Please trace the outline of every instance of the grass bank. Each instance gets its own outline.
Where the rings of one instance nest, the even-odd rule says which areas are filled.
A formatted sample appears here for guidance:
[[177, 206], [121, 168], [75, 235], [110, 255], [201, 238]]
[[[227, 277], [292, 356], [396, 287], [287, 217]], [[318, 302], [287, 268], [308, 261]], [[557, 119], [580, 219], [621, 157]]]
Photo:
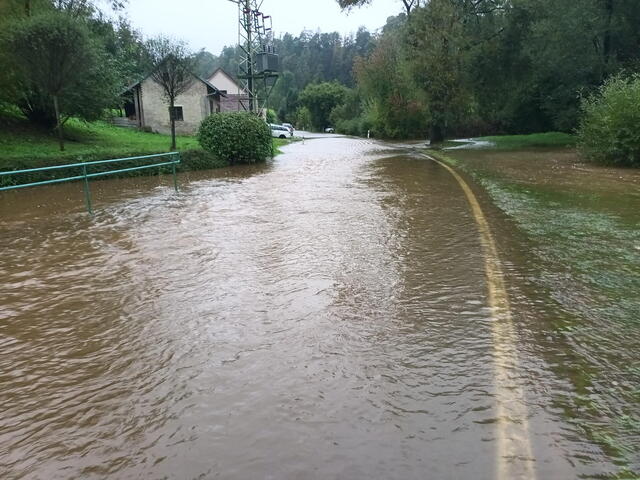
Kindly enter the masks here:
[[[170, 152], [170, 137], [166, 135], [143, 132], [133, 129], [116, 127], [106, 122], [87, 123], [72, 119], [65, 124], [65, 152], [59, 150], [56, 136], [51, 132], [32, 125], [18, 113], [13, 111], [0, 111], [0, 171], [44, 167], [64, 164]], [[184, 171], [212, 169], [229, 166], [228, 162], [219, 159], [203, 150], [194, 136], [177, 136], [177, 150], [181, 153], [182, 163], [179, 170]], [[32, 181], [55, 178], [56, 173], [22, 176], [20, 182]], [[274, 153], [280, 153], [280, 148], [291, 140], [274, 139]], [[150, 169], [123, 175], [149, 175]], [[131, 166], [140, 165], [134, 161]]]
[[282, 153], [281, 147], [285, 146], [293, 142], [301, 140], [302, 139], [297, 138], [287, 139], [273, 138], [274, 151], [274, 155], [277, 155]]
[[[557, 132], [542, 133], [523, 135], [505, 135], [495, 136], [475, 137], [471, 140], [479, 142], [488, 142], [484, 145], [479, 145], [475, 148], [483, 149], [506, 150], [514, 150], [534, 148], [552, 148], [575, 147], [576, 143], [576, 137], [567, 133]], [[452, 146], [451, 141], [445, 146]], [[459, 142], [455, 144], [459, 146]]]
[[[115, 127], [105, 122], [86, 123], [72, 119], [65, 124], [65, 152], [60, 152], [55, 135], [51, 132], [32, 125], [18, 114], [10, 112], [0, 113], [0, 169], [11, 169], [17, 166], [40, 166], [44, 164], [59, 164], [80, 159], [103, 159], [109, 157], [117, 158], [131, 155], [169, 152], [170, 140], [168, 136]], [[200, 148], [194, 137], [178, 137], [178, 149], [183, 151]]]
[[493, 136], [481, 137], [476, 140], [491, 142], [494, 145], [490, 148], [505, 150], [513, 150], [531, 148], [548, 148], [571, 147], [575, 147], [576, 143], [576, 137], [566, 133], [558, 132], [541, 133], [524, 135], [513, 135]]

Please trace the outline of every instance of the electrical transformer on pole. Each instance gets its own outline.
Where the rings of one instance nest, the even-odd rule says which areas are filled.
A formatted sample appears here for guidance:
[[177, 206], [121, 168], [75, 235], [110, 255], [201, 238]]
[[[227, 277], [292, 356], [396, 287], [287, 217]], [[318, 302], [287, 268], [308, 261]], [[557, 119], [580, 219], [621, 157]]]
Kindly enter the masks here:
[[247, 98], [240, 101], [245, 110], [262, 116], [266, 109], [269, 96], [277, 80], [279, 67], [278, 57], [274, 50], [273, 41], [272, 18], [260, 11], [263, 0], [229, 0], [238, 5], [239, 38], [238, 43], [241, 53], [237, 77], [242, 87], [247, 93]]

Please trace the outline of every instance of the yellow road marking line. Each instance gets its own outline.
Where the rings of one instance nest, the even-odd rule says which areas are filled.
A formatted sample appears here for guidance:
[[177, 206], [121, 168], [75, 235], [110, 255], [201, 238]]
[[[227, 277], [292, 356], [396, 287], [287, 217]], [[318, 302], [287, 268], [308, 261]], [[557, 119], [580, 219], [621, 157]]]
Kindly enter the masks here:
[[488, 300], [492, 313], [492, 328], [497, 424], [497, 478], [501, 480], [524, 479], [528, 480], [535, 479], [534, 459], [530, 440], [528, 414], [524, 390], [517, 380], [511, 380], [517, 374], [519, 362], [517, 350], [517, 340], [502, 268], [496, 244], [487, 220], [475, 195], [465, 180], [450, 166], [428, 155], [420, 154], [440, 165], [452, 174], [464, 192], [469, 203], [479, 231], [485, 262], [485, 272], [487, 280]]

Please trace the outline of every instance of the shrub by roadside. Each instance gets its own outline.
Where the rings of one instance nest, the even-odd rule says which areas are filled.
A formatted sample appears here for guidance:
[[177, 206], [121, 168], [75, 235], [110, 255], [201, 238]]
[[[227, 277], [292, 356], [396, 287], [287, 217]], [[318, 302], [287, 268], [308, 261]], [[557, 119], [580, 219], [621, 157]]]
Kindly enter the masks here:
[[578, 132], [578, 147], [580, 154], [589, 160], [608, 165], [640, 167], [640, 74], [635, 74], [629, 77], [617, 76], [612, 77], [605, 82], [596, 94], [584, 99], [581, 106], [582, 110], [582, 116]]
[[201, 124], [198, 133], [198, 140], [203, 149], [218, 158], [231, 164], [240, 163], [254, 163], [264, 161], [274, 153], [273, 143], [269, 127], [263, 120], [253, 114], [241, 112], [221, 113], [208, 116]]

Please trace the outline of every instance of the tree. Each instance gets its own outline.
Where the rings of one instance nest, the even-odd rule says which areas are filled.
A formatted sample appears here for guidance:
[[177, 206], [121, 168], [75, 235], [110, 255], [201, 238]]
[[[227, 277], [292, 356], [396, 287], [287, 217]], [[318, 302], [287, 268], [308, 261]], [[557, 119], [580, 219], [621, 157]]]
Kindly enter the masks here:
[[570, 2], [561, 2], [557, 0], [521, 0], [507, 11], [505, 19], [507, 30], [516, 31], [503, 40], [503, 47], [507, 57], [503, 57], [505, 66], [516, 60], [519, 64], [510, 73], [518, 80], [513, 82], [519, 96], [511, 100], [517, 107], [515, 114], [516, 131], [521, 131], [527, 118], [539, 118], [536, 130], [558, 130], [570, 132], [575, 128], [579, 117], [579, 91], [586, 93], [595, 89], [611, 73], [617, 70], [614, 59], [608, 65], [603, 54], [603, 44], [607, 21], [601, 0], [574, 0]]
[[[327, 33], [304, 31], [297, 37], [287, 33], [280, 38], [274, 39], [274, 47], [279, 56], [281, 68], [279, 78], [269, 97], [269, 106], [275, 109], [280, 119], [294, 123], [299, 104], [298, 95], [309, 83], [331, 82], [336, 81], [350, 88], [355, 87], [355, 79], [353, 75], [354, 58], [367, 56], [375, 48], [376, 37], [362, 27], [355, 33], [344, 37], [337, 32]], [[213, 56], [204, 51], [200, 53], [197, 73], [206, 74], [220, 67], [232, 75], [238, 73], [238, 60], [241, 56], [236, 47], [225, 47], [219, 55]]]
[[297, 111], [295, 117], [295, 125], [298, 130], [303, 129], [301, 130], [306, 130], [311, 128], [311, 114], [307, 107], [300, 107]]
[[[75, 16], [82, 16], [87, 17], [94, 13], [99, 8], [95, 5], [100, 3], [108, 5], [112, 10], [117, 11], [123, 9], [128, 0], [108, 0], [104, 1], [94, 0], [46, 0], [50, 3], [57, 9], [64, 10], [68, 13]], [[34, 0], [24, 0], [31, 3]]]
[[405, 23], [396, 23], [395, 18], [385, 26], [385, 32], [370, 56], [356, 60], [354, 70], [360, 92], [364, 100], [366, 122], [370, 124], [376, 136], [391, 138], [424, 137], [426, 130], [426, 117], [427, 111], [423, 95], [416, 86], [410, 60], [405, 53], [404, 40], [405, 34]]
[[175, 102], [176, 98], [187, 91], [192, 85], [195, 79], [192, 71], [195, 66], [195, 57], [188, 50], [184, 42], [175, 42], [165, 37], [158, 37], [147, 42], [152, 71], [151, 78], [162, 88], [165, 99], [169, 105], [169, 116], [171, 124], [171, 150], [176, 150], [175, 111]]
[[337, 132], [349, 135], [363, 136], [367, 134], [368, 126], [363, 118], [363, 104], [362, 99], [357, 89], [347, 89], [343, 103], [336, 106], [331, 112], [330, 119]]
[[468, 45], [464, 30], [465, 13], [460, 2], [456, 0], [431, 0], [427, 6], [417, 11], [409, 20], [407, 34], [408, 55], [411, 60], [411, 69], [417, 85], [425, 94], [429, 108], [430, 122], [430, 132], [429, 137], [432, 143], [443, 142], [447, 126], [463, 113], [465, 106], [469, 104], [469, 93], [465, 88], [464, 76], [466, 71], [465, 58]]
[[295, 113], [297, 105], [299, 91], [295, 81], [295, 73], [288, 71], [283, 71], [280, 75], [278, 81], [272, 91], [269, 101], [270, 104], [277, 108], [278, 117], [283, 121], [291, 121], [291, 123], [296, 123], [291, 118]]
[[[360, 6], [371, 3], [372, 0], [338, 0], [339, 5], [343, 8], [350, 8], [356, 6]], [[412, 9], [420, 7], [421, 3], [421, 0], [401, 0], [404, 6], [408, 16], [412, 11]], [[426, 3], [427, 0], [422, 0]], [[479, 1], [482, 2], [482, 0]]]
[[325, 82], [308, 85], [300, 94], [299, 102], [309, 110], [313, 127], [317, 130], [322, 130], [328, 126], [331, 112], [337, 105], [341, 104], [346, 94], [346, 88], [342, 85], [336, 82]]
[[277, 114], [274, 110], [269, 108], [266, 112], [266, 122], [270, 124], [274, 124], [278, 123], [278, 118]]
[[114, 103], [116, 94], [116, 82], [110, 70], [110, 62], [97, 42], [92, 38], [85, 22], [62, 13], [54, 11], [33, 16], [16, 23], [5, 40], [5, 45], [11, 53], [11, 60], [16, 70], [17, 93], [16, 103], [29, 120], [50, 126], [55, 124], [61, 151], [64, 150], [63, 124], [72, 116], [93, 120], [99, 118], [103, 110]]
[[[580, 110], [579, 96], [595, 91], [604, 79], [621, 71], [638, 72], [640, 67], [639, 43], [640, 2], [635, 0], [466, 0], [424, 0], [405, 4], [406, 12], [389, 20], [377, 40], [376, 52], [362, 56], [367, 60], [356, 62], [356, 77], [367, 108], [365, 114], [388, 136], [404, 130], [403, 102], [412, 100], [423, 101], [429, 110], [430, 137], [436, 141], [443, 138], [446, 131], [464, 136], [495, 133], [527, 133], [554, 130], [572, 132], [577, 124]], [[368, 4], [371, 0], [338, 0], [344, 8]], [[403, 86], [394, 92], [394, 84]], [[415, 96], [414, 87], [421, 93]]]
[[39, 11], [44, 7], [51, 7], [49, 0], [3, 0], [0, 4], [0, 23], [4, 20], [19, 17], [31, 16], [32, 13]]
[[209, 52], [202, 49], [196, 54], [195, 61], [195, 68], [194, 73], [195, 73], [204, 78], [209, 78], [213, 73], [215, 71], [218, 64], [218, 59], [214, 55]]
[[126, 19], [120, 18], [115, 21], [102, 15], [88, 17], [87, 22], [92, 34], [104, 47], [105, 51], [112, 61], [112, 68], [119, 81], [119, 91], [123, 91], [127, 87], [146, 75], [150, 70], [145, 42], [143, 41], [140, 33], [133, 29]]

